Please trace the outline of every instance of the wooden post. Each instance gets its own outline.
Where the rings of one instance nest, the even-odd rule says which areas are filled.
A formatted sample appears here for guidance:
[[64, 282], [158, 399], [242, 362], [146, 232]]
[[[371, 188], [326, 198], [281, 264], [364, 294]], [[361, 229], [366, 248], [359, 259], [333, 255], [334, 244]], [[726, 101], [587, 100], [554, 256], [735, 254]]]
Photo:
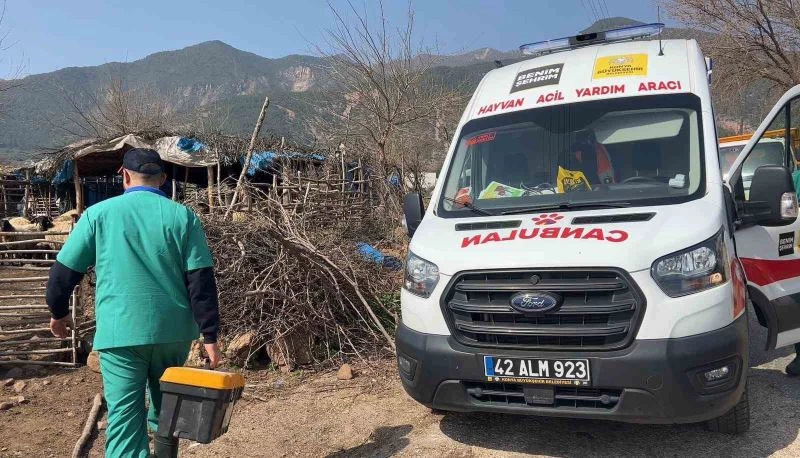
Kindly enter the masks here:
[[31, 184], [30, 169], [26, 169], [25, 174], [25, 188], [23, 200], [23, 212], [22, 216], [26, 218], [30, 217], [29, 207], [32, 193]]
[[243, 167], [237, 182], [231, 202], [226, 211], [224, 217], [226, 219], [235, 205], [247, 172], [255, 147], [255, 143], [258, 135], [263, 125], [264, 120], [270, 101], [269, 97], [265, 97], [264, 103], [261, 109], [259, 117], [254, 128], [250, 143]]
[[85, 210], [84, 203], [83, 188], [78, 168], [77, 160], [73, 160], [73, 179], [75, 188], [76, 202], [76, 212], [80, 215]]
[[177, 168], [175, 164], [173, 164], [172, 171], [172, 193], [171, 198], [173, 201], [177, 200], [177, 179], [176, 181]]
[[4, 210], [3, 212], [5, 217], [11, 216], [9, 214], [8, 201], [8, 197], [5, 184], [1, 184], [0, 187], [2, 191], [3, 204]]
[[214, 185], [214, 166], [207, 166], [207, 174], [208, 182], [207, 189], [208, 205], [210, 209], [214, 207], [213, 191]]
[[358, 188], [359, 191], [363, 196], [364, 192], [364, 177], [362, 165], [362, 159], [359, 158], [358, 163], [358, 183], [359, 181]]
[[341, 190], [343, 194], [345, 192], [346, 174], [346, 170], [344, 158], [344, 151], [341, 151], [341, 157], [342, 177], [342, 181]]
[[183, 200], [185, 201], [187, 200], [186, 191], [188, 189], [187, 182], [188, 184], [189, 167], [185, 166], [185, 170], [183, 184]]
[[221, 184], [222, 180], [221, 173], [221, 165], [219, 157], [219, 153], [217, 151], [216, 173], [217, 199], [220, 206], [224, 206], [225, 204], [222, 193], [222, 186]]

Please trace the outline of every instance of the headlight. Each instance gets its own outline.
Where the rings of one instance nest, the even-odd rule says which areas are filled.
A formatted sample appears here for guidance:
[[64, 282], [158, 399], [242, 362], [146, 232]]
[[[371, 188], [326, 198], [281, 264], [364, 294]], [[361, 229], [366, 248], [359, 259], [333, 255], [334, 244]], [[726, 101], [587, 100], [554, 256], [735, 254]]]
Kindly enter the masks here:
[[715, 236], [697, 245], [661, 258], [655, 261], [651, 269], [651, 275], [662, 290], [671, 297], [677, 297], [698, 292], [722, 284], [728, 280], [728, 261], [724, 241], [724, 233], [721, 229]]
[[404, 287], [411, 293], [425, 298], [429, 297], [437, 284], [439, 279], [439, 271], [437, 266], [419, 257], [412, 253], [409, 253], [406, 263], [405, 270]]
[[798, 215], [798, 203], [796, 193], [793, 192], [783, 193], [780, 203], [781, 217], [784, 218], [796, 218]]

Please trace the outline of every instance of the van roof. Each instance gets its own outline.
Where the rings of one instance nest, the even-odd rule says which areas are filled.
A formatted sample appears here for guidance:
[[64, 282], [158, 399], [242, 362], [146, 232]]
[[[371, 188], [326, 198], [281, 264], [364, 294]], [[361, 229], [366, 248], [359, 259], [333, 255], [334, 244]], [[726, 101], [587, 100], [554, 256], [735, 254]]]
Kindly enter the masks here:
[[487, 73], [477, 90], [469, 114], [470, 119], [529, 108], [580, 101], [648, 94], [676, 92], [692, 92], [692, 62], [695, 57], [690, 57], [691, 52], [699, 54], [699, 49], [693, 40], [662, 40], [660, 48], [658, 40], [644, 40], [599, 44], [541, 56], [493, 70]]

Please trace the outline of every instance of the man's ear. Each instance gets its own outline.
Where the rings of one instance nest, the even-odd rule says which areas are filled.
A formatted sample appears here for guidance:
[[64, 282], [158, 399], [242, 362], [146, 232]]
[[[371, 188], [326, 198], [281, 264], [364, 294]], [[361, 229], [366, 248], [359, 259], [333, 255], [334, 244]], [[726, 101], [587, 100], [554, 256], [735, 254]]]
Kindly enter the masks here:
[[167, 177], [166, 173], [162, 172], [161, 175], [159, 186], [163, 186], [166, 181]]

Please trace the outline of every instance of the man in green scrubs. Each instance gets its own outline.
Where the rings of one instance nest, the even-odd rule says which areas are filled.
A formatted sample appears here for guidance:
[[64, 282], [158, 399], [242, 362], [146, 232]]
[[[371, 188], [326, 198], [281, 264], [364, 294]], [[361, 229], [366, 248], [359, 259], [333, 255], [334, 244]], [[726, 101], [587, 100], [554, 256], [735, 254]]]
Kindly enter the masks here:
[[[47, 291], [47, 303], [52, 313], [51, 330], [56, 337], [67, 336], [70, 294], [91, 265], [96, 270], [96, 332], [93, 349], [98, 350], [108, 412], [106, 436], [106, 456], [147, 458], [149, 454], [147, 427], [156, 432], [161, 400], [159, 380], [167, 367], [184, 365], [192, 342], [202, 333], [212, 369], [218, 364], [220, 357], [216, 342], [219, 322], [217, 291], [213, 273], [213, 263], [201, 223], [191, 210], [169, 199], [159, 188], [165, 181], [162, 162], [156, 150], [132, 149], [124, 155], [122, 171], [125, 193], [92, 206], [84, 212], [59, 254], [50, 274]], [[145, 405], [146, 390], [150, 395], [149, 414]]]

